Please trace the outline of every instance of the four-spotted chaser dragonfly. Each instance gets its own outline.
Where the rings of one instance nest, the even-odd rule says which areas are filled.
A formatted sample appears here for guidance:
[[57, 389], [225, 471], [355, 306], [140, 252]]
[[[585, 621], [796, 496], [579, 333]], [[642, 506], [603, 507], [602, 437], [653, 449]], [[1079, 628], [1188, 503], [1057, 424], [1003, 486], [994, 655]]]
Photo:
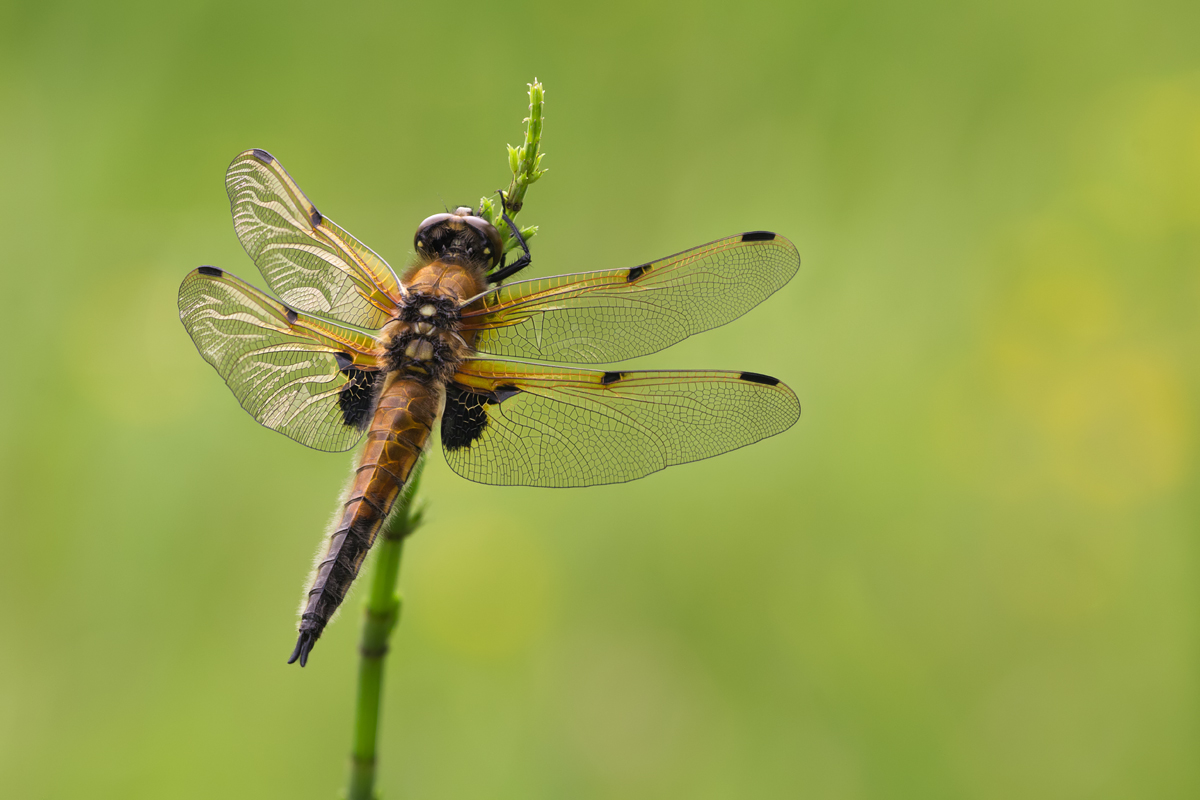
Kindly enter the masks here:
[[783, 286], [799, 268], [798, 252], [788, 240], [767, 231], [738, 234], [636, 267], [500, 283], [530, 263], [529, 246], [516, 234], [524, 254], [508, 266], [497, 228], [467, 207], [431, 216], [415, 232], [416, 259], [400, 277], [375, 253], [318, 211], [274, 157], [256, 148], [240, 154], [227, 169], [226, 184], [237, 234], [278, 300], [219, 268], [200, 266], [183, 280], [178, 299], [181, 320], [204, 358], [220, 373], [244, 409], [262, 424], [318, 451], [348, 451], [366, 434], [366, 445], [311, 580], [292, 657], [302, 665], [356, 576], [369, 549], [440, 420], [442, 449], [450, 468], [467, 479], [487, 484], [550, 487], [578, 487], [629, 481], [673, 465], [718, 455], [782, 432], [800, 417], [796, 394], [775, 378], [753, 372], [592, 370], [547, 366], [537, 361], [606, 364], [648, 354], [737, 318]]

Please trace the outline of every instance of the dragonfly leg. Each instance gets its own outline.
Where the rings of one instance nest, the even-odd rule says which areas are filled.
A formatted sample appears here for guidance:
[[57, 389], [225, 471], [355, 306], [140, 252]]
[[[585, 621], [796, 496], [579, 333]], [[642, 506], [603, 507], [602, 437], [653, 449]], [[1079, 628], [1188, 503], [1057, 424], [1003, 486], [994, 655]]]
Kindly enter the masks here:
[[488, 283], [498, 283], [511, 276], [530, 264], [532, 260], [530, 251], [526, 242], [520, 231], [507, 213], [504, 194], [501, 190], [501, 214], [522, 249], [525, 253], [511, 264], [504, 266], [503, 259], [497, 270], [488, 276]]

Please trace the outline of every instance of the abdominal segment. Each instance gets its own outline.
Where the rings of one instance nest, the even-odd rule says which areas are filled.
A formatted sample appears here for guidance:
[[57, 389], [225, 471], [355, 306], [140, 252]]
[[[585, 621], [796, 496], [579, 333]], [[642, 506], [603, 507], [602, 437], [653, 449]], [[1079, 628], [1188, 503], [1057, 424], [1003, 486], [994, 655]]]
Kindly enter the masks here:
[[417, 376], [392, 373], [385, 382], [366, 439], [366, 446], [339, 515], [328, 539], [325, 551], [315, 570], [301, 617], [298, 642], [289, 663], [299, 660], [303, 667], [310, 651], [347, 593], [380, 529], [427, 443], [440, 410], [439, 387], [435, 384]]

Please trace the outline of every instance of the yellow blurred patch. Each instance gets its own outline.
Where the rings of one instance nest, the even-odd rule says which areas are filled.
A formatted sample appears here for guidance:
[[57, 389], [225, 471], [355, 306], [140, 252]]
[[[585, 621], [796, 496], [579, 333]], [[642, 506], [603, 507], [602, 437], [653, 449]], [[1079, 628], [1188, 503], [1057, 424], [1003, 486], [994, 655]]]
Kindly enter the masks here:
[[1123, 506], [1161, 493], [1177, 484], [1182, 473], [1188, 423], [1181, 377], [1163, 351], [1123, 340], [1123, 315], [1116, 295], [1101, 277], [1066, 259], [1037, 273], [1021, 287], [1012, 306], [1006, 309], [989, 345], [1001, 394], [1040, 445], [1033, 461], [1051, 483], [1092, 504]]
[[1191, 74], [1147, 85], [1125, 86], [1104, 97], [1085, 124], [1080, 149], [1091, 162], [1105, 165], [1084, 187], [1084, 195], [1108, 227], [1137, 237], [1159, 237], [1172, 231], [1200, 229], [1200, 74]]
[[1191, 436], [1187, 394], [1181, 369], [1172, 357], [1170, 344], [1132, 334], [1154, 326], [1136, 324], [1136, 312], [1108, 276], [1102, 251], [1074, 226], [1050, 220], [1039, 220], [1018, 237], [1015, 279], [994, 301], [968, 386], [958, 387], [942, 425], [942, 444], [959, 462], [981, 469], [988, 493], [1007, 501], [1061, 495], [1095, 508], [1123, 508], [1158, 497], [1180, 485], [1189, 457]]
[[1159, 352], [1130, 348], [1100, 357], [1070, 369], [1048, 388], [1048, 398], [1036, 422], [1045, 430], [1051, 447], [1053, 475], [1057, 482], [1095, 505], [1125, 506], [1161, 494], [1177, 485], [1184, 468], [1187, 418], [1179, 375]]

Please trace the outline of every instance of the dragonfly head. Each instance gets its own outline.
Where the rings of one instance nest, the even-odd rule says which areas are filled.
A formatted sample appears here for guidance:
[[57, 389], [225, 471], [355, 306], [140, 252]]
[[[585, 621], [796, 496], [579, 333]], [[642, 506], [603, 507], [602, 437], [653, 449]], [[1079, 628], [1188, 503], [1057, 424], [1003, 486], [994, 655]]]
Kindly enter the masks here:
[[414, 238], [414, 245], [419, 255], [433, 260], [450, 257], [483, 264], [487, 269], [498, 265], [503, 253], [503, 244], [498, 231], [490, 222], [473, 214], [469, 207], [461, 207], [450, 213], [440, 213], [429, 217], [420, 224]]

